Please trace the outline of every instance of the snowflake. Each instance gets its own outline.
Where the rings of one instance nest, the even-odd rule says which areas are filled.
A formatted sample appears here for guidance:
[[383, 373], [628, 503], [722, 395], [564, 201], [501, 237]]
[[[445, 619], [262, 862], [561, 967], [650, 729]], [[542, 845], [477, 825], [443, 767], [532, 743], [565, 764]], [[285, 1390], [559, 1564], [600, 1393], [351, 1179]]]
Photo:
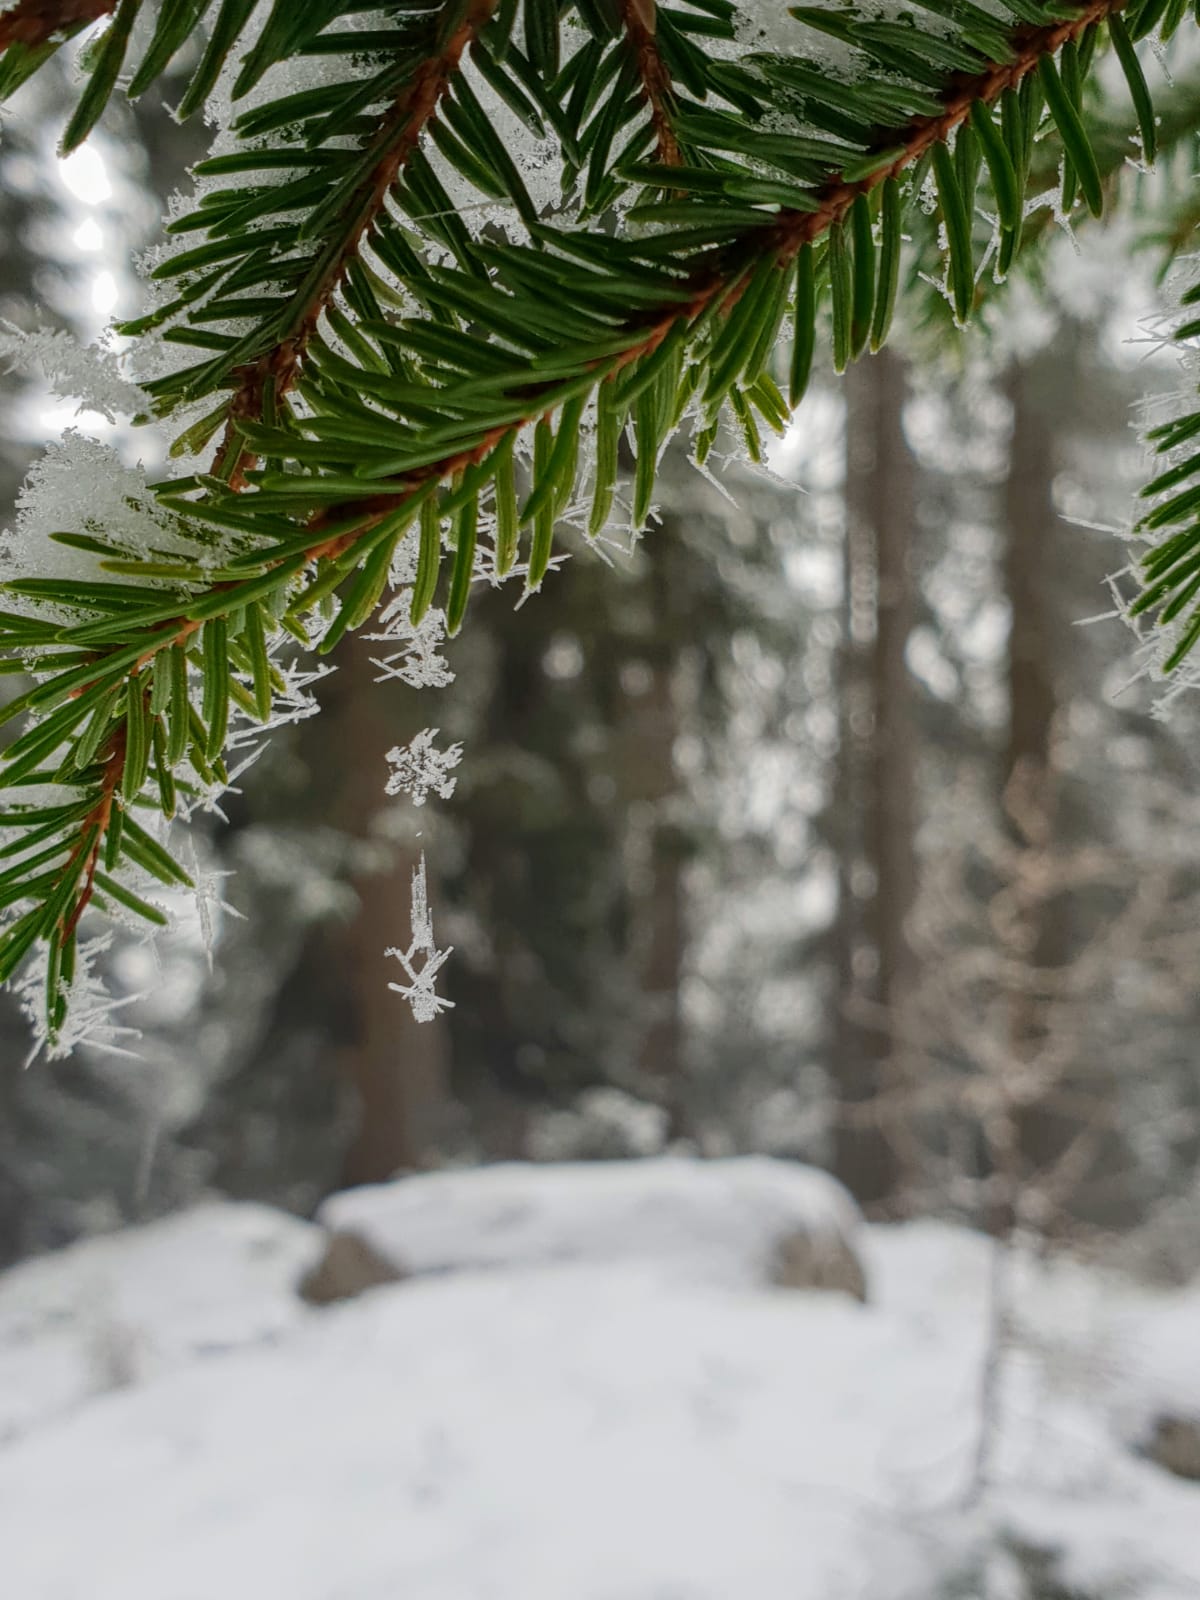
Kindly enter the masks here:
[[436, 975], [451, 953], [453, 946], [439, 952], [433, 934], [432, 921], [428, 906], [425, 857], [423, 852], [413, 873], [411, 904], [411, 941], [406, 951], [390, 947], [385, 953], [401, 961], [408, 983], [389, 983], [389, 988], [407, 998], [417, 1023], [432, 1021], [441, 1011], [453, 1008], [453, 1003], [438, 995], [435, 988]]
[[430, 791], [447, 800], [454, 792], [457, 780], [448, 774], [462, 759], [462, 745], [455, 743], [442, 752], [433, 747], [439, 729], [429, 728], [417, 734], [407, 747], [394, 747], [385, 757], [394, 769], [386, 782], [385, 791], [389, 796], [407, 792], [416, 806], [424, 805]]

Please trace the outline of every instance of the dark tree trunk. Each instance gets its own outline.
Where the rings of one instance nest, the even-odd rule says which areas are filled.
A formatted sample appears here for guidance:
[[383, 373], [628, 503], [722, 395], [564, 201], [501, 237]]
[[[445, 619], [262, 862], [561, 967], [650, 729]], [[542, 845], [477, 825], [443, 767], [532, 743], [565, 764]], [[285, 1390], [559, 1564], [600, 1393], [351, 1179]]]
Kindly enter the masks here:
[[835, 1089], [840, 1108], [834, 1151], [835, 1172], [865, 1206], [882, 1209], [894, 1201], [902, 1176], [891, 1112], [875, 1118], [871, 1104], [898, 1089], [893, 1041], [911, 984], [913, 959], [905, 930], [914, 895], [914, 736], [910, 684], [904, 655], [914, 612], [910, 558], [915, 511], [915, 465], [903, 437], [904, 368], [897, 358], [883, 354], [847, 374], [846, 515], [840, 741], [836, 783], [836, 811], [840, 830]]
[[683, 874], [686, 845], [681, 829], [670, 813], [671, 802], [679, 797], [679, 780], [674, 753], [680, 725], [674, 673], [679, 653], [679, 618], [673, 614], [671, 567], [679, 558], [679, 533], [668, 524], [650, 535], [644, 547], [651, 618], [648, 688], [628, 706], [624, 736], [638, 766], [634, 786], [647, 818], [640, 881], [631, 886], [631, 907], [643, 1019], [638, 1050], [638, 1068], [658, 1089], [671, 1118], [671, 1133], [679, 1137], [686, 1132], [686, 1086], [680, 998], [687, 936]]
[[[1016, 871], [1007, 891], [1012, 899], [1012, 916], [1004, 919], [1013, 969], [1020, 974], [1009, 1000], [1009, 1035], [1014, 1067], [1036, 1070], [1050, 1039], [1047, 984], [1069, 958], [1062, 900], [1053, 894], [1049, 870], [1057, 839], [1057, 794], [1053, 745], [1057, 706], [1054, 646], [1057, 623], [1053, 598], [1058, 517], [1054, 508], [1055, 436], [1053, 419], [1041, 399], [1036, 368], [1014, 367], [1006, 385], [1013, 418], [1004, 502], [1005, 536], [1004, 580], [1011, 614], [1008, 667], [1009, 717], [1004, 786], [1005, 826], [1018, 850]], [[992, 1135], [992, 1157], [1001, 1179], [990, 1225], [1001, 1233], [1011, 1226], [1019, 1186], [1052, 1166], [1078, 1130], [1078, 1123], [1055, 1109], [1055, 1085], [1047, 1081], [1039, 1098], [1013, 1108], [1007, 1130], [999, 1125]]]
[[[364, 866], [349, 877], [355, 898], [349, 914], [328, 913], [299, 927], [294, 893], [273, 908], [277, 939], [289, 949], [256, 1037], [240, 1046], [237, 1067], [207, 1107], [192, 1137], [216, 1158], [212, 1181], [231, 1194], [257, 1196], [305, 1212], [332, 1188], [387, 1178], [398, 1170], [429, 1165], [446, 1108], [449, 1049], [444, 1020], [417, 1025], [405, 1001], [386, 986], [403, 972], [384, 950], [409, 943], [410, 876], [418, 851], [412, 842], [372, 837], [374, 824], [385, 807], [386, 750], [417, 732], [412, 696], [397, 687], [375, 684], [368, 642], [353, 636], [338, 651], [339, 671], [321, 686], [322, 714], [296, 731], [302, 788], [293, 790], [292, 808], [302, 839], [312, 839], [320, 865], [320, 824], [344, 840], [325, 864], [326, 871], [345, 871], [345, 850], [361, 854]], [[255, 836], [251, 832], [244, 847], [248, 870], [254, 871]], [[260, 905], [259, 926], [271, 926]]]
[[[353, 1088], [357, 1111], [354, 1136], [341, 1175], [347, 1185], [381, 1180], [401, 1169], [429, 1165], [445, 1107], [449, 1064], [446, 1026], [438, 1020], [418, 1025], [404, 1000], [388, 988], [388, 981], [403, 976], [397, 962], [385, 954], [386, 948], [408, 944], [411, 876], [420, 854], [419, 842], [390, 846], [388, 864], [378, 871], [366, 871], [352, 880], [359, 904], [351, 925], [330, 940], [330, 986], [345, 994], [348, 1027], [337, 1052], [337, 1074]], [[342, 776], [330, 821], [357, 839], [368, 840], [380, 811], [386, 774], [385, 753], [398, 739], [402, 743], [416, 728], [397, 731], [393, 696], [376, 683], [370, 644], [354, 638], [341, 653], [337, 699], [322, 714], [337, 721], [336, 747], [325, 756], [339, 765]], [[393, 699], [393, 715], [387, 715], [387, 700]]]

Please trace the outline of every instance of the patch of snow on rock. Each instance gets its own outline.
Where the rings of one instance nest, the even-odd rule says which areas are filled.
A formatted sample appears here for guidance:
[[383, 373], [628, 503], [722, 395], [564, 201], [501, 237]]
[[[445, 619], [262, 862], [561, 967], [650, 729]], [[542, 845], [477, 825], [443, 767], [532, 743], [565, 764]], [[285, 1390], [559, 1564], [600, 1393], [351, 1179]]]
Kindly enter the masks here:
[[770, 1278], [777, 1251], [797, 1233], [853, 1249], [859, 1213], [846, 1192], [833, 1178], [815, 1169], [759, 1156], [710, 1162], [682, 1158], [545, 1165], [506, 1164], [351, 1190], [327, 1200], [317, 1217], [330, 1231], [355, 1233], [409, 1274], [503, 1268], [641, 1264], [666, 1277], [727, 1286], [761, 1285]]

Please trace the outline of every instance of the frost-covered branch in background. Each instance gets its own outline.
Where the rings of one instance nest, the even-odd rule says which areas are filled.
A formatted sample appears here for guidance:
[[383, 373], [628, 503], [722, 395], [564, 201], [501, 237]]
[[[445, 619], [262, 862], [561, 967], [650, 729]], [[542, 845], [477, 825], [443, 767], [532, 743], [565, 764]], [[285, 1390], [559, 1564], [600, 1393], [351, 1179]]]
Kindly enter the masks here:
[[[1153, 461], [1154, 475], [1142, 493], [1151, 506], [1137, 522], [1133, 534], [1138, 543], [1150, 543], [1149, 552], [1139, 552], [1130, 569], [1140, 591], [1130, 600], [1117, 580], [1112, 587], [1118, 608], [1139, 636], [1143, 668], [1154, 677], [1170, 679], [1169, 699], [1200, 684], [1200, 668], [1194, 650], [1200, 638], [1200, 255], [1189, 256], [1178, 261], [1168, 281], [1168, 303], [1145, 332], [1152, 342], [1171, 349], [1178, 358], [1179, 383], [1143, 405], [1142, 439]], [[1147, 616], [1155, 620], [1151, 630], [1143, 626]]]

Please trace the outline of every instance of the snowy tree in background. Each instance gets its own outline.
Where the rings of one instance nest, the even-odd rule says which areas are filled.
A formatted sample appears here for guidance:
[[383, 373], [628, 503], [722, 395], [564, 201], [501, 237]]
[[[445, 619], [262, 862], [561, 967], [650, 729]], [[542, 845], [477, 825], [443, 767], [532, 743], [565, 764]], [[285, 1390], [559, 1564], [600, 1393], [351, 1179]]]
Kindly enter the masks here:
[[[88, 355], [45, 333], [0, 347], [91, 407], [169, 430], [173, 473], [157, 483], [78, 430], [66, 434], [32, 475], [4, 553], [3, 667], [33, 680], [4, 710], [26, 720], [0, 771], [12, 798], [0, 815], [0, 977], [40, 996], [40, 1035], [53, 1052], [106, 1022], [78, 942], [95, 915], [161, 925], [160, 889], [190, 885], [166, 833], [172, 818], [214, 805], [262, 732], [314, 709], [304, 651], [324, 654], [382, 610], [380, 671], [425, 689], [448, 681], [440, 644], [461, 629], [471, 589], [516, 578], [527, 594], [542, 587], [563, 534], [639, 533], [654, 513], [656, 465], [669, 438], [683, 430], [699, 468], [719, 478], [730, 454], [762, 459], [762, 429], [782, 431], [819, 358], [841, 369], [887, 340], [904, 264], [938, 283], [959, 324], [1053, 216], [1099, 215], [1119, 173], [1089, 136], [1090, 101], [1123, 77], [1141, 135], [1126, 155], [1153, 163], [1159, 132], [1141, 57], [1191, 45], [1183, 0], [1009, 0], [988, 9], [960, 0], [823, 9], [709, 0], [394, 0], [365, 12], [350, 0], [19, 0], [0, 15], [0, 94], [10, 95], [63, 44], [84, 32], [81, 94], [61, 139], [66, 153], [86, 139], [116, 87], [137, 98], [178, 58], [195, 62], [177, 114], [207, 109], [216, 139], [146, 266], [151, 308], [124, 325], [121, 367], [107, 345]], [[1200, 459], [1193, 373], [1151, 434], [1164, 468], [1147, 488], [1145, 588], [1125, 609], [1167, 624], [1159, 666], [1179, 670], [1200, 633]], [[432, 1017], [437, 951], [420, 874], [403, 991]], [[447, 795], [452, 754], [431, 751], [430, 738], [390, 758], [395, 776]], [[1200, 289], [1185, 282], [1171, 336], [1190, 349]], [[621, 474], [622, 440], [636, 461], [628, 485]]]

